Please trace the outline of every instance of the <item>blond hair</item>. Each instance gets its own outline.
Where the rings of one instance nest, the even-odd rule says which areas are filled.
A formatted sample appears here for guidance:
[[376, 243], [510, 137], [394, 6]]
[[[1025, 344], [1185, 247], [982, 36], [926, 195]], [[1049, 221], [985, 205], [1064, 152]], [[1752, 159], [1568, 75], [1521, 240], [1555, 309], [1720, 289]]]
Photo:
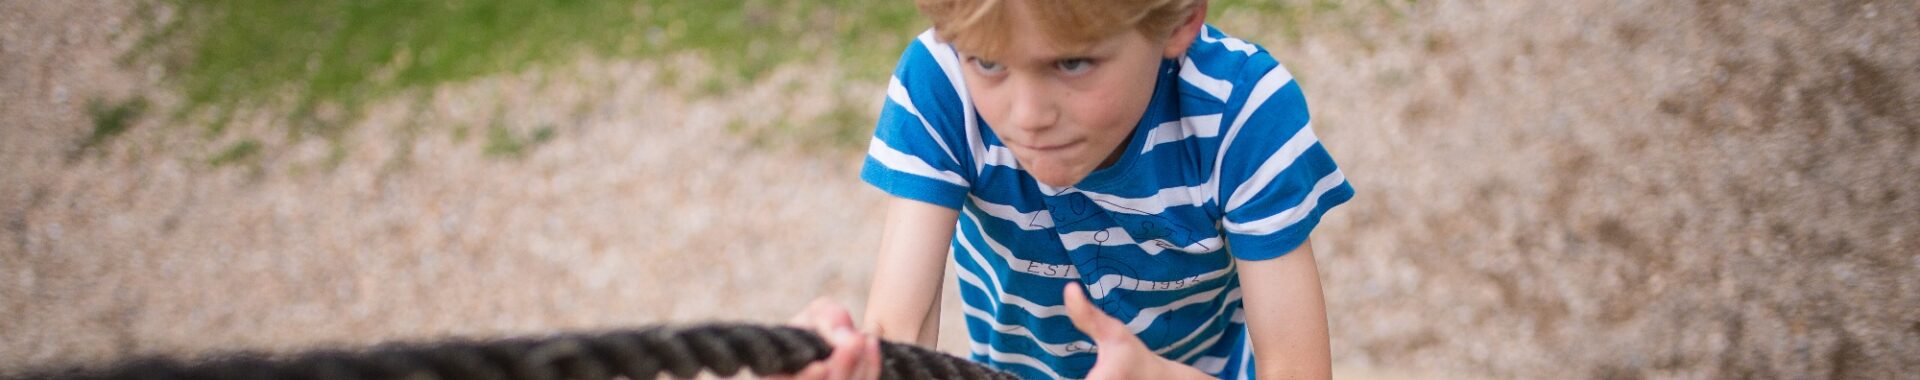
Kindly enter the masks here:
[[1008, 45], [1014, 36], [1010, 36], [1012, 19], [1008, 6], [1024, 6], [1034, 20], [1040, 20], [1039, 29], [1055, 42], [1071, 46], [1088, 44], [1130, 28], [1151, 39], [1163, 38], [1183, 23], [1198, 0], [916, 0], [917, 8], [933, 23], [937, 38], [971, 54], [995, 56]]

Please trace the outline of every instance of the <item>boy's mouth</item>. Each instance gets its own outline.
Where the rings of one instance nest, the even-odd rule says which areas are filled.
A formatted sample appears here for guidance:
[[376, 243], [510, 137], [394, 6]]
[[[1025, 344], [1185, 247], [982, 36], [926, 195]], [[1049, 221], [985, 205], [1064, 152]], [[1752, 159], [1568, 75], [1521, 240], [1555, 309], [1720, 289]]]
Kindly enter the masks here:
[[1061, 143], [1041, 144], [1017, 144], [1026, 149], [1037, 152], [1051, 152], [1062, 151], [1075, 146], [1081, 142], [1078, 140]]

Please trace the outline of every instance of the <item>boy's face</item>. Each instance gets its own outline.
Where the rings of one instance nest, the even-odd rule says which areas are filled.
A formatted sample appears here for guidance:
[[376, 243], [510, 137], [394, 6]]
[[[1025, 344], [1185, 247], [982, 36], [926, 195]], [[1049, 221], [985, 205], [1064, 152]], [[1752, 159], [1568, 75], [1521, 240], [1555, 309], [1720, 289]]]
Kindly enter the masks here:
[[1049, 41], [1029, 12], [1014, 4], [1009, 10], [1014, 19], [1006, 35], [1015, 36], [995, 57], [976, 56], [962, 51], [964, 80], [978, 111], [1027, 172], [1046, 185], [1063, 188], [1075, 184], [1097, 169], [1114, 163], [1125, 149], [1124, 145], [1152, 99], [1162, 58], [1170, 54], [1167, 40], [1153, 40], [1131, 28], [1081, 46], [1064, 46]]

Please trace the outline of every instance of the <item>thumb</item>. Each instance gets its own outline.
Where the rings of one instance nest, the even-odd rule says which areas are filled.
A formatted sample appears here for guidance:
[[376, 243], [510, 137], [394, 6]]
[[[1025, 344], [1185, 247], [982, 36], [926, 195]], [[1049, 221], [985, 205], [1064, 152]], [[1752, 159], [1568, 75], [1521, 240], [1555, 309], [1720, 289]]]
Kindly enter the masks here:
[[1079, 283], [1069, 283], [1063, 291], [1063, 296], [1068, 315], [1074, 326], [1082, 332], [1097, 341], [1107, 341], [1115, 339], [1120, 339], [1130, 334], [1123, 323], [1107, 314], [1091, 303]]

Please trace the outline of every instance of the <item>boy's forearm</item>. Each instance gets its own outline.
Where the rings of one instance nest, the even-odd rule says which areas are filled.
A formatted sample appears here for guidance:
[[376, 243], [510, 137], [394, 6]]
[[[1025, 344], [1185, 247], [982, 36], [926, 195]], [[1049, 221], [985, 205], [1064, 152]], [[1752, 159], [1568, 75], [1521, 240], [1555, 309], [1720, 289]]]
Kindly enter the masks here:
[[[891, 341], [911, 343], [925, 347], [937, 346], [940, 304], [940, 294], [936, 291], [932, 300], [923, 307], [907, 304], [903, 298], [883, 294], [879, 288], [886, 286], [877, 280], [869, 296], [869, 307], [864, 320], [869, 321], [870, 327], [879, 330], [881, 338]], [[916, 309], [925, 309], [918, 319], [905, 317]]]
[[939, 287], [941, 283], [941, 272], [931, 273], [931, 280], [924, 275], [924, 271], [900, 271], [900, 267], [907, 267], [896, 262], [893, 271], [874, 271], [874, 284], [868, 293], [865, 321], [881, 333], [881, 338], [895, 342], [911, 342], [915, 344], [930, 345], [934, 343], [928, 330], [937, 330], [939, 315]]
[[1260, 378], [1298, 379], [1325, 379], [1331, 377], [1330, 342], [1324, 296], [1310, 242], [1304, 242], [1295, 250], [1280, 257], [1261, 261], [1238, 261], [1238, 267], [1249, 331], [1255, 349], [1253, 354]]
[[958, 211], [939, 206], [900, 198], [891, 198], [877, 258], [865, 316], [865, 322], [880, 330], [882, 337], [889, 340], [913, 342], [930, 346], [936, 343], [938, 306], [949, 246]]
[[893, 293], [881, 290], [884, 285], [876, 283], [869, 297], [869, 306], [864, 320], [868, 321], [869, 327], [880, 332], [883, 339], [899, 342], [909, 342], [924, 346], [932, 346], [937, 344], [937, 334], [938, 296], [930, 302], [921, 303], [886, 293]]
[[924, 347], [936, 347], [938, 344], [938, 333], [940, 325], [939, 319], [943, 295], [937, 291], [930, 306], [919, 327], [917, 336], [914, 343]]

